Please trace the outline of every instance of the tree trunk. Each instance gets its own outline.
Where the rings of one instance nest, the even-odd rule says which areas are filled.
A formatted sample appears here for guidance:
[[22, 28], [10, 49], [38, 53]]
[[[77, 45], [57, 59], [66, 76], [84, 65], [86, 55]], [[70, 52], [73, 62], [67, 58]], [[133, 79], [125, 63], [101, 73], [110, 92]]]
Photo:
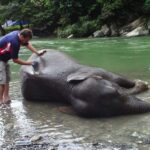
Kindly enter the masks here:
[[2, 35], [5, 35], [6, 33], [6, 32], [0, 23], [0, 30]]
[[20, 21], [20, 30], [24, 29], [23, 28], [22, 21]]

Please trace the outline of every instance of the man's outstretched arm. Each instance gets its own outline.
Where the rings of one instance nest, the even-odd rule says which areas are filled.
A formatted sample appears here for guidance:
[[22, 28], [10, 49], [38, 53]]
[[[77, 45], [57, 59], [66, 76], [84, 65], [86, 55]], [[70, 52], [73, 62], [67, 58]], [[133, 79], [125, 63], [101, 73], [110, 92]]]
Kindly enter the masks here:
[[32, 65], [32, 62], [30, 61], [25, 61], [18, 58], [17, 59], [13, 59], [13, 62], [21, 65]]
[[26, 47], [31, 51], [39, 56], [43, 55], [46, 51], [38, 52], [36, 48], [33, 47], [31, 43], [28, 43], [28, 45]]

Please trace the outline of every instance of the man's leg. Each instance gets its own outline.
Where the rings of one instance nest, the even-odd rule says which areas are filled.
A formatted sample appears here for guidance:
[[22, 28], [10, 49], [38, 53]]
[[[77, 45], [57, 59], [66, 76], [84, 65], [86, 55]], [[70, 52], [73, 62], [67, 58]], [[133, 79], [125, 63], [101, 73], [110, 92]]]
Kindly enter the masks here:
[[1, 84], [0, 87], [0, 104], [4, 103], [3, 102], [3, 97], [4, 89], [4, 85]]
[[0, 61], [0, 104], [4, 103], [3, 102], [4, 86], [6, 82], [6, 78], [5, 67], [6, 66], [4, 62], [2, 61]]
[[5, 103], [10, 102], [9, 89], [9, 83], [6, 83], [4, 86], [3, 99], [3, 103]]
[[5, 70], [6, 72], [6, 83], [4, 84], [4, 88], [3, 99], [3, 103], [6, 103], [10, 102], [9, 89], [10, 75], [10, 68], [8, 63], [7, 62]]

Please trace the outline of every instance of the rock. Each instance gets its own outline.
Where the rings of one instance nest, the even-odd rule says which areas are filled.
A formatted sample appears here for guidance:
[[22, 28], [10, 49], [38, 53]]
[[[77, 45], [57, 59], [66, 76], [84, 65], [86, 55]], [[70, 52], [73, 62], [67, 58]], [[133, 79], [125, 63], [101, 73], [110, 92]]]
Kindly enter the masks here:
[[101, 31], [102, 30], [98, 30], [93, 33], [94, 38], [101, 37], [105, 36], [104, 35]]
[[111, 34], [109, 27], [107, 25], [103, 25], [101, 28], [101, 30], [98, 30], [93, 33], [94, 37], [96, 38], [97, 37], [110, 36], [110, 32]]
[[130, 32], [135, 29], [139, 27], [145, 26], [144, 25], [146, 21], [146, 19], [141, 17], [135, 20], [129, 24], [124, 26], [120, 29], [120, 35], [124, 35], [128, 33], [129, 32]]
[[27, 146], [32, 144], [32, 142], [28, 140], [24, 140], [26, 141], [16, 141], [15, 144], [17, 146]]
[[130, 32], [124, 35], [127, 37], [139, 36], [144, 35], [148, 35], [149, 34], [149, 30], [143, 27], [137, 27], [137, 28]]
[[148, 19], [147, 24], [147, 29], [150, 30], [150, 19]]
[[139, 137], [139, 134], [137, 132], [133, 132], [131, 136], [134, 137]]
[[142, 141], [137, 141], [136, 143], [140, 144], [144, 143]]
[[103, 25], [105, 26], [102, 26], [101, 31], [104, 35], [105, 36], [110, 36], [110, 30], [108, 26], [107, 25]]
[[56, 144], [56, 145], [51, 146], [47, 149], [50, 150], [57, 150], [57, 149], [59, 145], [60, 144]]
[[74, 35], [72, 34], [67, 37], [69, 39], [74, 37]]
[[93, 146], [98, 146], [99, 143], [97, 142], [92, 143]]
[[5, 126], [6, 131], [9, 131], [14, 128], [14, 124], [12, 123], [10, 123]]
[[38, 135], [34, 136], [30, 139], [31, 142], [35, 142], [41, 140], [42, 138], [42, 136]]
[[114, 24], [113, 24], [110, 26], [111, 36], [118, 36], [119, 35], [119, 31], [117, 26]]

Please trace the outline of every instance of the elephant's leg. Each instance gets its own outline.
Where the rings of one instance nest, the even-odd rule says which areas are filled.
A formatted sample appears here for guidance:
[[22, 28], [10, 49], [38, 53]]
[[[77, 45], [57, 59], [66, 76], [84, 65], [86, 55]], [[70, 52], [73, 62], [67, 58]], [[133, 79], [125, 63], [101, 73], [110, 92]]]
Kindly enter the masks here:
[[126, 91], [125, 92], [129, 94], [138, 94], [142, 92], [147, 91], [149, 87], [148, 88], [148, 83], [140, 80], [136, 80], [135, 82], [135, 86], [131, 89], [126, 89]]
[[[129, 88], [133, 88], [135, 85], [135, 81], [132, 81], [128, 79], [127, 78], [116, 74], [103, 69], [99, 69], [101, 68], [97, 69], [97, 73], [96, 74], [100, 75], [101, 76], [105, 79], [113, 82], [117, 84], [121, 87], [129, 89]], [[96, 70], [94, 71], [96, 72]]]
[[124, 88], [128, 88], [126, 89], [130, 88], [133, 88], [135, 85], [135, 81], [132, 81], [122, 76], [117, 75], [113, 73], [109, 72], [108, 75], [108, 79], [109, 77], [110, 81], [116, 82], [115, 83]]
[[140, 80], [133, 80], [133, 81], [128, 79], [125, 77], [115, 74], [111, 72], [105, 71], [107, 70], [99, 69], [99, 75], [101, 76], [105, 79], [113, 82], [117, 84], [121, 87], [126, 89], [130, 89], [126, 91], [130, 94], [135, 94], [140, 93], [144, 91], [148, 90], [148, 83]]
[[128, 88], [126, 89], [133, 88], [135, 85], [135, 81], [132, 81], [123, 77], [119, 76], [115, 76], [113, 79], [114, 82], [120, 86], [124, 88]]

